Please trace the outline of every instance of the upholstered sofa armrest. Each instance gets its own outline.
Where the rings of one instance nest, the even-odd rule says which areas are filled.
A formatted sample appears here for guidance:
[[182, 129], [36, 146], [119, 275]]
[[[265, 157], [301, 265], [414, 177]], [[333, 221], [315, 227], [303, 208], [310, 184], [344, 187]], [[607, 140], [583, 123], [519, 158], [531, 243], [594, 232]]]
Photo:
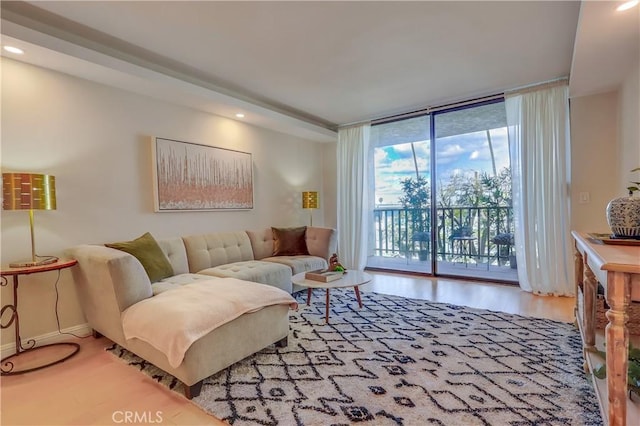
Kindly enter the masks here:
[[307, 249], [310, 255], [318, 256], [326, 260], [330, 258], [332, 254], [337, 252], [337, 231], [331, 228], [313, 227], [307, 227], [306, 236]]
[[73, 276], [83, 310], [91, 327], [113, 340], [118, 341], [123, 338], [120, 315], [123, 310], [136, 303], [153, 295], [150, 281], [142, 265], [134, 256], [119, 250], [97, 245], [82, 245], [67, 249], [66, 255], [77, 260], [78, 264], [72, 268]]

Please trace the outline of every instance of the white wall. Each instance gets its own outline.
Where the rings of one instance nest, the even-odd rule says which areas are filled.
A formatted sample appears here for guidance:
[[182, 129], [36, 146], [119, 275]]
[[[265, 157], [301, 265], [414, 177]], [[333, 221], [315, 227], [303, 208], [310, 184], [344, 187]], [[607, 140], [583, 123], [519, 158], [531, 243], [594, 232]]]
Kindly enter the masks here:
[[620, 141], [620, 148], [618, 165], [620, 180], [618, 187], [619, 191], [619, 195], [626, 195], [625, 188], [631, 185], [629, 181], [640, 181], [640, 172], [631, 173], [630, 170], [640, 167], [640, 66], [637, 62], [635, 68], [629, 72], [624, 82], [620, 91], [620, 121], [619, 125], [620, 131], [619, 137]]
[[324, 145], [324, 162], [323, 166], [324, 180], [323, 178], [324, 191], [327, 195], [322, 202], [321, 207], [323, 210], [325, 221], [325, 226], [337, 229], [337, 144], [332, 143]]
[[[617, 196], [618, 190], [619, 174], [616, 166], [618, 157], [618, 92], [609, 92], [595, 95], [572, 98], [570, 103], [571, 115], [571, 229], [587, 232], [610, 232], [606, 219], [606, 207], [609, 201]], [[579, 197], [582, 192], [589, 193], [589, 203], [581, 203]]]
[[[585, 96], [571, 99], [572, 167], [571, 198], [572, 202], [571, 229], [589, 232], [611, 232], [606, 220], [606, 206], [611, 199], [627, 195], [626, 187], [630, 185], [630, 180], [640, 181], [640, 172], [630, 173], [632, 169], [640, 166], [640, 68], [638, 64], [629, 72], [620, 88], [616, 91]], [[579, 202], [579, 192], [590, 192], [590, 202], [585, 204]]]
[[[2, 151], [1, 166], [3, 172], [17, 171], [52, 174], [56, 177], [57, 211], [35, 211], [36, 245], [38, 254], [60, 256], [66, 248], [83, 243], [99, 243], [132, 239], [148, 231], [158, 238], [210, 231], [225, 231], [308, 224], [309, 216], [301, 207], [301, 190], [318, 190], [326, 208], [314, 211], [314, 226], [335, 225], [335, 213], [329, 210], [336, 189], [323, 187], [328, 182], [323, 177], [324, 155], [335, 156], [335, 146], [309, 141], [179, 106], [173, 105], [19, 62], [2, 58]], [[250, 152], [254, 163], [254, 210], [245, 211], [158, 213], [153, 212], [151, 160], [148, 138], [152, 135]], [[19, 308], [22, 337], [39, 335], [57, 330], [54, 312], [56, 272], [20, 277]], [[30, 256], [28, 214], [24, 211], [2, 211], [1, 264]], [[61, 297], [59, 308], [61, 327], [66, 328], [85, 322], [77, 301], [69, 271], [62, 271], [59, 285]], [[13, 341], [13, 327], [2, 333], [2, 344]], [[3, 305], [12, 298], [12, 288], [2, 287]]]

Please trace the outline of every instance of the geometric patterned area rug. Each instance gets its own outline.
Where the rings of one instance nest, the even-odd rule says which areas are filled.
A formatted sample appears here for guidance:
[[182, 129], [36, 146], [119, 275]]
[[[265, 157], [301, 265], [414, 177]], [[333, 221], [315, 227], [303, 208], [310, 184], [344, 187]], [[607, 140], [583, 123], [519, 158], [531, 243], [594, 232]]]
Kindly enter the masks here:
[[[306, 292], [298, 293], [299, 312], [291, 312], [289, 342], [286, 348], [270, 347], [205, 380], [201, 395], [191, 400], [207, 412], [234, 425], [489, 425], [602, 425], [598, 403], [591, 384], [583, 371], [582, 348], [579, 333], [572, 324], [361, 291], [364, 308], [359, 309], [352, 289], [332, 290], [330, 324], [324, 324], [325, 303], [324, 291], [316, 290], [310, 306], [306, 306]], [[182, 383], [115, 344], [109, 350], [173, 390], [183, 392]]]

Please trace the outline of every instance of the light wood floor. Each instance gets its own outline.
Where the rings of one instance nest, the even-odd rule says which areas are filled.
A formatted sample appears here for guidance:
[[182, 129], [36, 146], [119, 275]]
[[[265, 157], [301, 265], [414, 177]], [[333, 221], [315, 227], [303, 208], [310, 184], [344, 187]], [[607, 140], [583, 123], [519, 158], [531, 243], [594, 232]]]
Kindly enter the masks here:
[[[105, 338], [95, 339], [91, 337], [86, 339], [76, 339], [82, 348], [76, 356], [62, 363], [42, 370], [20, 375], [2, 377], [0, 389], [0, 425], [103, 425], [126, 424], [123, 420], [126, 411], [151, 420], [147, 424], [180, 425], [218, 425], [223, 423], [205, 413], [182, 396], [165, 388], [143, 374], [137, 372], [104, 350], [111, 343]], [[373, 282], [361, 287], [361, 290], [435, 301], [569, 322], [573, 321], [574, 299], [535, 296], [510, 286], [398, 275], [375, 272]]]

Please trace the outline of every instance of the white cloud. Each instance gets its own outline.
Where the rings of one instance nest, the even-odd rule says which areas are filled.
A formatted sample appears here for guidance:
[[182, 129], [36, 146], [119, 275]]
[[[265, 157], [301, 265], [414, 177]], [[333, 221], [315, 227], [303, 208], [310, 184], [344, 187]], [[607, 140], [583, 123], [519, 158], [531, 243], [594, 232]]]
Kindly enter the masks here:
[[[454, 174], [459, 174], [473, 176], [475, 171], [492, 173], [491, 153], [485, 131], [470, 134], [441, 138], [436, 141], [436, 148], [437, 176], [438, 182], [445, 182]], [[396, 204], [401, 194], [399, 183], [403, 178], [415, 176], [415, 169], [411, 144], [407, 143], [376, 149], [375, 155], [376, 179], [376, 203], [383, 197], [383, 204]], [[491, 139], [497, 171], [509, 166], [509, 154], [507, 134], [506, 129], [491, 129]], [[414, 147], [420, 173], [428, 176], [430, 168], [430, 152], [429, 141], [414, 142]]]
[[388, 154], [385, 150], [381, 149], [375, 149], [374, 152], [374, 162], [377, 168], [380, 164], [380, 166], [384, 164], [391, 164], [391, 161]]

